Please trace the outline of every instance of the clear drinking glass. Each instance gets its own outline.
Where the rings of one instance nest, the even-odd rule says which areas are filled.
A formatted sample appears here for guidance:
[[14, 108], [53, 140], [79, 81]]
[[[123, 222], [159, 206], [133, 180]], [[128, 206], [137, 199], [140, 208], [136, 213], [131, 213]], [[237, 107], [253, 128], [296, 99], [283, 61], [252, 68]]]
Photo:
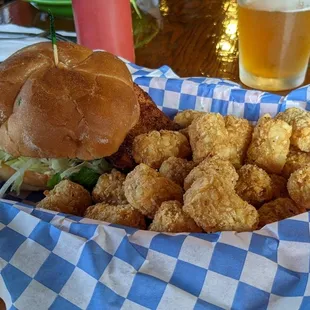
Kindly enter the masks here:
[[246, 85], [258, 89], [276, 91], [291, 89], [299, 86], [304, 82], [310, 54], [310, 0], [238, 0], [239, 8], [238, 12], [239, 24], [239, 58], [240, 80]]

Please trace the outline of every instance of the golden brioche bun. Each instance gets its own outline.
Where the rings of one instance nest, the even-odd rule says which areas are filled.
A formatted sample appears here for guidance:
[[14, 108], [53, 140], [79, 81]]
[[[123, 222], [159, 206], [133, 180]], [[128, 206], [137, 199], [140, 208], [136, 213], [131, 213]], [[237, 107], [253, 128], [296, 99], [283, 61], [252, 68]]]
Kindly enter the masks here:
[[[78, 158], [84, 160], [89, 160], [109, 156], [116, 152], [130, 130], [139, 120], [140, 110], [133, 88], [133, 84], [130, 73], [124, 63], [116, 57], [109, 53], [98, 51], [94, 52], [84, 47], [70, 43], [58, 42], [59, 66], [55, 66], [51, 43], [46, 42], [33, 45], [19, 51], [0, 64], [0, 148], [15, 157], [24, 156], [43, 158]], [[29, 184], [34, 185], [36, 181], [41, 185], [40, 180], [32, 179]], [[32, 178], [29, 171], [25, 176], [25, 184], [27, 177]], [[3, 176], [8, 172], [6, 168], [2, 169]]]

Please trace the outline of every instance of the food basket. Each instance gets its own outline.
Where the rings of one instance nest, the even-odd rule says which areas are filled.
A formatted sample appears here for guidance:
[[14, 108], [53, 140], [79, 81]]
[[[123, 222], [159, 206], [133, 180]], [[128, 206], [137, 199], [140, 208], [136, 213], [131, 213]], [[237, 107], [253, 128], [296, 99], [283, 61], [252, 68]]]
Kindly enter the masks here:
[[[139, 230], [34, 208], [32, 204], [40, 198], [36, 193], [24, 193], [18, 197], [10, 195], [0, 201], [0, 296], [5, 302], [8, 309], [194, 309], [232, 309], [236, 310], [253, 309], [310, 309], [310, 281], [309, 277], [310, 255], [310, 230], [308, 213], [268, 225], [258, 231], [242, 233], [228, 232], [209, 234], [168, 234]], [[240, 85], [220, 79], [202, 78], [179, 78], [167, 65], [153, 71], [128, 63], [134, 81], [150, 95], [161, 110], [172, 118], [178, 110], [190, 109], [234, 115], [255, 122], [266, 112], [273, 116], [289, 107], [309, 108], [310, 88], [306, 87], [295, 90], [285, 97], [253, 90], [242, 89]]]

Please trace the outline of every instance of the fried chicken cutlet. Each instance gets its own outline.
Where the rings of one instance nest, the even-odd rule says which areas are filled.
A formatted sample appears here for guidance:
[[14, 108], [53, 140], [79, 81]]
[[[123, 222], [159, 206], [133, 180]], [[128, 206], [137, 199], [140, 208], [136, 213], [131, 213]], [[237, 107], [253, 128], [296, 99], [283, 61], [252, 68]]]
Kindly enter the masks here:
[[149, 95], [141, 89], [138, 85], [134, 83], [134, 90], [139, 102], [140, 106], [140, 118], [138, 122], [135, 126], [128, 134], [124, 141], [117, 152], [107, 159], [112, 163], [114, 167], [121, 169], [132, 169], [136, 166], [132, 153], [132, 145], [134, 140], [136, 136], [147, 133], [151, 131], [158, 130], [176, 130], [180, 129], [178, 124], [177, 124], [172, 121], [160, 110], [158, 108]]

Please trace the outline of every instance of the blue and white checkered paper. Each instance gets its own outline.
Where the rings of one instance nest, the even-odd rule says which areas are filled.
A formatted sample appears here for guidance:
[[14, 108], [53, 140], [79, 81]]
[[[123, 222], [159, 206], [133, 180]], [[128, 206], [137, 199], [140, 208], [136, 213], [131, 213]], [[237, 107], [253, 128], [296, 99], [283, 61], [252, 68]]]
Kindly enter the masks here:
[[[310, 259], [310, 221], [308, 213], [267, 226], [260, 230], [252, 233], [225, 232], [213, 234], [165, 234], [138, 230], [33, 208], [30, 204], [38, 198], [35, 193], [20, 196], [17, 203], [11, 200], [0, 200], [0, 294], [9, 309], [179, 309], [232, 309], [236, 310], [253, 309], [310, 309], [310, 281], [309, 277]], [[309, 109], [310, 88], [304, 87], [294, 91], [285, 97], [244, 89], [234, 83], [218, 79], [200, 78], [179, 79], [167, 66], [152, 70], [128, 64], [136, 83], [149, 93], [159, 107], [171, 117], [179, 110], [192, 109], [230, 114], [256, 121], [265, 113], [275, 114], [293, 106]]]

